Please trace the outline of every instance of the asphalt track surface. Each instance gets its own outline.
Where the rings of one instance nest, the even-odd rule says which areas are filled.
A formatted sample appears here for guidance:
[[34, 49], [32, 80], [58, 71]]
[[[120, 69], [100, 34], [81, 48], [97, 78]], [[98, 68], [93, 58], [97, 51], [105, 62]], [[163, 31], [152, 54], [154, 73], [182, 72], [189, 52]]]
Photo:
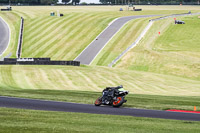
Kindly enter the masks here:
[[24, 109], [41, 110], [52, 111], [71, 112], [87, 113], [98, 114], [117, 115], [118, 115], [141, 117], [159, 118], [166, 119], [185, 120], [188, 121], [200, 121], [200, 114], [189, 113], [175, 112], [164, 111], [152, 110], [141, 109], [127, 108], [122, 108], [124, 107], [119, 108], [115, 108], [108, 106], [101, 106], [97, 107], [93, 105], [85, 104], [70, 103], [64, 102], [48, 101], [29, 99], [20, 98], [8, 97], [0, 96], [0, 107], [15, 108]]
[[3, 21], [1, 17], [0, 18], [0, 54], [1, 56], [6, 49], [8, 45], [9, 41], [9, 36], [10, 38], [9, 32], [9, 28], [7, 24]]
[[92, 43], [90, 43], [86, 49], [74, 60], [76, 61], [80, 61], [81, 64], [90, 65], [90, 64], [93, 60], [104, 47], [109, 41], [123, 26], [125, 24], [129, 21], [133, 19], [143, 18], [155, 16], [161, 16], [159, 15], [142, 15], [140, 16], [132, 16], [122, 17], [117, 19], [106, 28], [99, 36], [94, 39]]

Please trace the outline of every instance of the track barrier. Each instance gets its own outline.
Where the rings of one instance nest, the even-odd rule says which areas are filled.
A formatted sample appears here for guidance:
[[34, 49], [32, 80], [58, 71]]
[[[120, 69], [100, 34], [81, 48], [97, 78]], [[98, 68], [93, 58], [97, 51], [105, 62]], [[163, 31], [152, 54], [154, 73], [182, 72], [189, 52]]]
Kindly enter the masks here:
[[0, 65], [67, 65], [76, 66], [80, 66], [80, 62], [78, 61], [58, 61], [52, 60], [49, 58], [4, 58], [4, 61], [0, 61]]
[[17, 58], [20, 58], [21, 56], [22, 45], [23, 37], [24, 21], [24, 19], [25, 18], [21, 17], [21, 22], [19, 35], [18, 46], [18, 48], [16, 54]]
[[2, 11], [12, 11], [12, 7], [8, 6], [7, 8], [3, 9], [0, 10]]

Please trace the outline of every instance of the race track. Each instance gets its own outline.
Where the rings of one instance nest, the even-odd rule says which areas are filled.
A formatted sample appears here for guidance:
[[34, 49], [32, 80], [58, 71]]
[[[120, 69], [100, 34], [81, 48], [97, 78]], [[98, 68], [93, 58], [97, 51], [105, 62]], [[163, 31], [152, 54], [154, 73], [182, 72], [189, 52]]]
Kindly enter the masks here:
[[9, 29], [8, 25], [4, 22], [2, 18], [0, 16], [0, 54], [1, 56], [6, 49], [9, 43], [9, 38], [10, 36]]
[[94, 40], [93, 41], [75, 60], [76, 61], [80, 61], [81, 64], [90, 65], [90, 64], [95, 58], [98, 54], [105, 46], [109, 41], [123, 26], [125, 24], [129, 21], [133, 19], [143, 18], [148, 17], [157, 16], [161, 16], [159, 15], [143, 15], [139, 16], [132, 16], [122, 17], [117, 19], [111, 24]]
[[[119, 115], [129, 116], [142, 117], [148, 117], [153, 118], [172, 119], [179, 120], [196, 121], [200, 121], [200, 114], [187, 113], [179, 112], [174, 112], [164, 111], [152, 110], [142, 109], [126, 108], [120, 107], [122, 108], [115, 108], [108, 106], [103, 106], [97, 107], [93, 105], [85, 104], [69, 103], [65, 102], [49, 101], [40, 100], [28, 99], [19, 98], [7, 97], [0, 96], [0, 107], [14, 108], [27, 109], [39, 110], [54, 111], [70, 112], [89, 113], [96, 114]], [[115, 21], [108, 27], [89, 45], [75, 60], [80, 61], [82, 65], [83, 64], [89, 65], [92, 61], [98, 54], [101, 50], [107, 43], [120, 29], [125, 23], [133, 19], [148, 17], [154, 16], [156, 15], [147, 15], [145, 16], [134, 16], [124, 17], [120, 18]], [[0, 18], [0, 55], [2, 54], [7, 47], [9, 42], [9, 28], [5, 22]]]
[[86, 113], [99, 114], [118, 115], [132, 116], [139, 117], [147, 117], [154, 118], [171, 119], [179, 120], [196, 121], [200, 121], [200, 114], [187, 113], [171, 112], [166, 111], [150, 110], [142, 109], [126, 108], [120, 107], [122, 108], [115, 108], [108, 106], [103, 106], [97, 107], [93, 105], [85, 104], [69, 103], [65, 102], [47, 101], [40, 100], [26, 99], [20, 98], [6, 97], [0, 96], [0, 107], [16, 108], [25, 109], [42, 110], [53, 111], [72, 112]]

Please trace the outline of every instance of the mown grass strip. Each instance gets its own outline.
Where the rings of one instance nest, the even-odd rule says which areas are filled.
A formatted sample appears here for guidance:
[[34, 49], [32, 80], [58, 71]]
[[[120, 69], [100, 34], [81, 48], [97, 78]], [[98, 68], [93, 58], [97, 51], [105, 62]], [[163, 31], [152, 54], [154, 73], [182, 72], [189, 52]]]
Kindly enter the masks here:
[[[200, 95], [199, 89], [200, 85], [199, 81], [167, 75], [157, 74], [145, 72], [140, 72], [128, 70], [102, 67], [83, 67], [61, 66], [12, 66], [6, 65], [8, 66], [0, 66], [0, 76], [2, 80], [0, 87], [5, 87], [4, 89], [8, 88], [4, 86], [11, 86], [14, 88], [25, 88], [20, 86], [30, 84], [27, 89], [42, 89], [71, 90], [76, 89], [74, 90], [97, 91], [106, 86], [116, 86], [121, 84], [125, 86], [126, 89], [133, 93], [141, 94], [164, 95], [172, 95], [195, 96]], [[62, 75], [64, 78], [57, 78], [55, 77]], [[65, 87], [67, 83], [71, 83], [69, 87]], [[3, 80], [10, 80], [10, 82], [7, 82]], [[4, 78], [6, 74], [8, 77], [5, 79]], [[26, 79], [25, 81], [22, 79]], [[59, 71], [59, 73], [56, 72]]]
[[159, 119], [134, 117], [124, 116], [101, 115], [91, 114], [76, 113], [60, 112], [49, 112], [45, 111], [27, 110], [16, 109], [0, 108], [0, 120], [1, 118], [0, 128], [2, 132], [15, 132], [17, 131], [22, 133], [27, 132], [68, 132], [72, 133], [83, 132], [87, 133], [90, 132], [94, 133], [105, 132], [105, 133], [110, 132], [120, 133], [125, 131], [130, 133], [135, 132], [135, 133], [148, 132], [162, 133], [163, 132], [179, 132], [183, 133], [192, 132], [198, 132], [200, 129], [200, 123], [198, 122], [183, 121]]
[[[61, 57], [61, 59], [67, 54], [65, 53], [69, 53], [69, 51], [71, 51], [74, 46], [75, 45], [71, 45], [71, 42], [74, 41], [79, 40], [79, 35], [84, 33], [81, 32], [87, 30], [86, 24], [87, 26], [88, 24], [88, 22], [92, 21], [98, 16], [94, 15], [90, 16], [92, 15], [88, 16], [87, 16], [83, 18], [84, 17], [79, 17], [82, 19], [80, 19], [74, 23], [73, 21], [73, 26], [69, 29], [68, 29], [62, 33], [59, 34], [65, 34], [67, 35], [65, 37], [66, 38], [59, 38], [61, 39], [52, 43], [53, 44], [55, 45], [53, 46], [57, 48], [52, 48], [50, 51], [50, 55], [48, 55], [54, 58], [56, 58], [59, 53], [59, 57]], [[83, 21], [85, 21], [84, 24], [79, 24]], [[61, 40], [63, 43], [59, 43]], [[79, 44], [74, 44], [77, 45], [81, 45]], [[63, 45], [64, 42], [65, 45]], [[58, 45], [61, 44], [60, 46]], [[76, 40], [75, 38], [76, 36]], [[66, 33], [69, 33], [67, 34]]]
[[[61, 23], [64, 23], [60, 20], [59, 22], [57, 19], [53, 19], [55, 20], [51, 21], [51, 23], [47, 24], [44, 28], [42, 32], [42, 35], [40, 30], [40, 33], [35, 33], [38, 35], [35, 35], [31, 40], [33, 41], [30, 41], [30, 44], [34, 44], [30, 46], [28, 43], [27, 46], [28, 48], [25, 49], [25, 55], [28, 54], [30, 54], [30, 51], [33, 50], [35, 51], [33, 52], [37, 52], [38, 46], [39, 45], [43, 44], [44, 45], [46, 40], [47, 41], [50, 39], [52, 39], [52, 36], [49, 37], [49, 35], [50, 33], [54, 31], [55, 32], [55, 28], [59, 26], [58, 25], [60, 26]], [[47, 35], [48, 35], [48, 36], [44, 37], [42, 36]], [[51, 35], [53, 35], [55, 36], [55, 34], [55, 33]]]
[[[41, 47], [31, 55], [36, 56], [40, 56], [40, 55], [45, 53], [46, 51], [46, 49], [53, 50], [55, 50], [50, 48], [53, 46], [57, 46], [57, 42], [64, 39], [65, 38], [67, 38], [68, 35], [72, 34], [73, 30], [75, 30], [78, 24], [82, 21], [83, 21], [84, 18], [79, 16], [81, 15], [80, 14], [75, 18], [78, 20], [74, 21], [76, 20], [71, 20], [71, 23], [72, 23], [71, 25], [73, 25], [74, 26], [70, 27], [70, 29], [63, 30], [62, 31], [63, 27], [64, 29], [64, 24], [62, 29], [59, 29], [62, 30], [60, 33], [56, 35], [56, 33], [54, 34], [49, 34], [48, 38], [43, 41], [43, 44], [47, 44], [48, 45], [43, 45], [43, 47]], [[65, 33], [66, 36], [64, 38], [60, 37], [58, 38], [60, 39], [57, 39], [59, 35], [60, 36], [63, 36]], [[65, 23], [61, 22], [66, 25], [65, 26], [66, 27], [68, 24], [69, 26], [71, 24], [70, 23]], [[90, 17], [90, 15], [88, 16], [89, 15], [84, 15], [85, 17], [85, 19], [87, 19], [86, 17]], [[60, 31], [58, 30], [59, 31], [55, 30], [53, 31], [52, 32], [52, 33]], [[66, 34], [67, 32], [66, 30], [70, 31], [69, 32], [69, 34]], [[38, 47], [39, 42], [37, 45]], [[48, 43], [49, 41], [51, 43]], [[48, 42], [46, 42], [47, 40]], [[45, 48], [45, 52], [44, 50]], [[61, 28], [61, 25], [60, 26]]]

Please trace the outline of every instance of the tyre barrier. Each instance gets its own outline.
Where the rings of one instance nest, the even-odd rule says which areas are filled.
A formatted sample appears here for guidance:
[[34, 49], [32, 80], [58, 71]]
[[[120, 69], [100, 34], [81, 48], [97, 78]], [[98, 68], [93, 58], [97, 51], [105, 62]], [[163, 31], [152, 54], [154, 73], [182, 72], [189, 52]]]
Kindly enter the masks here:
[[1, 9], [1, 11], [12, 11], [12, 7], [8, 7], [5, 9]]
[[9, 9], [1, 9], [1, 11], [12, 11]]
[[142, 9], [134, 9], [134, 11], [142, 11]]
[[80, 62], [78, 61], [60, 61], [52, 60], [49, 58], [4, 58], [4, 61], [0, 61], [0, 65], [67, 65], [76, 66], [80, 66]]

